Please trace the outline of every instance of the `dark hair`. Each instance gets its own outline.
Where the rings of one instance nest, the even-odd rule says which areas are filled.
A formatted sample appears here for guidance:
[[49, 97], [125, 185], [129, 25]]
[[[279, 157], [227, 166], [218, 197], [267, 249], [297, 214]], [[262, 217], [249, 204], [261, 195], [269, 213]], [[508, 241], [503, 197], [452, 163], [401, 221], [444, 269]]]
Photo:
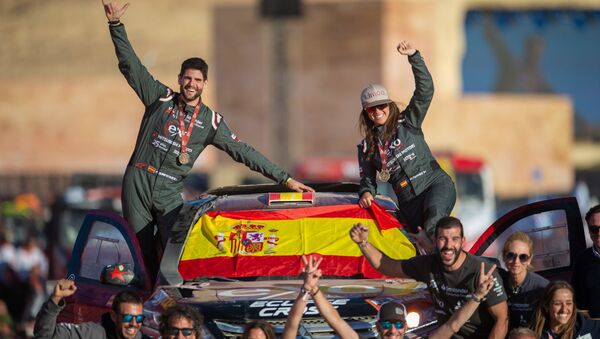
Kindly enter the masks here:
[[244, 339], [248, 339], [249, 337], [250, 331], [253, 329], [258, 329], [262, 330], [265, 335], [267, 339], [275, 339], [276, 337], [273, 329], [271, 325], [267, 322], [263, 320], [256, 320], [247, 324], [244, 333], [243, 333], [241, 338]]
[[188, 69], [193, 69], [201, 71], [205, 80], [209, 79], [208, 78], [208, 66], [206, 62], [202, 59], [200, 58], [194, 57], [186, 60], [181, 64], [181, 67], [179, 75], [181, 76]]
[[141, 297], [137, 294], [133, 292], [129, 291], [122, 291], [116, 295], [112, 303], [112, 310], [117, 314], [119, 314], [121, 304], [127, 303], [134, 304], [143, 304]]
[[203, 318], [201, 314], [194, 308], [188, 305], [176, 305], [176, 306], [169, 308], [162, 313], [160, 317], [160, 322], [159, 329], [161, 336], [165, 337], [168, 334], [169, 324], [172, 319], [184, 318], [190, 320], [193, 324], [193, 328], [196, 333], [197, 337], [200, 337], [201, 330], [200, 329], [203, 322]]
[[[549, 326], [550, 319], [550, 308], [555, 292], [561, 289], [565, 289], [569, 290], [574, 298], [574, 291], [572, 287], [568, 282], [562, 281], [552, 281], [545, 287], [539, 300], [531, 322], [531, 326], [535, 333], [537, 338], [541, 337], [542, 332], [545, 327]], [[571, 317], [565, 325], [560, 326], [560, 338], [572, 338], [574, 333], [577, 314], [577, 309], [574, 302]]]
[[448, 229], [456, 227], [460, 227], [460, 233], [461, 237], [464, 237], [463, 226], [460, 220], [457, 218], [450, 216], [445, 216], [438, 220], [438, 221], [435, 226], [435, 231], [434, 233], [437, 237], [438, 229]]
[[[376, 127], [373, 122], [368, 116], [367, 110], [363, 109], [360, 114], [359, 119], [359, 126], [361, 134], [363, 135], [367, 143], [366, 160], [372, 160], [375, 154], [378, 153], [377, 148], [377, 144], [378, 144]], [[391, 139], [397, 128], [398, 122], [402, 117], [402, 112], [395, 102], [389, 102], [389, 115], [384, 128], [384, 140], [387, 141]]]
[[594, 206], [589, 209], [585, 216], [586, 223], [589, 225], [592, 215], [596, 213], [600, 213], [600, 204]]

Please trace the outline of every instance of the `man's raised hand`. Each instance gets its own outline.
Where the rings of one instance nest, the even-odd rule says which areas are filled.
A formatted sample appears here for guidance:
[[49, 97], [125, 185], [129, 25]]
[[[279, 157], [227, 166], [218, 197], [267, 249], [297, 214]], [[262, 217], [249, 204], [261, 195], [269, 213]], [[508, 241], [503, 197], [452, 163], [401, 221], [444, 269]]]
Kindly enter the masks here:
[[102, 0], [102, 1], [106, 16], [109, 22], [118, 22], [129, 6], [128, 2], [121, 6], [117, 1], [106, 0]]
[[496, 264], [493, 264], [489, 271], [486, 274], [485, 270], [485, 266], [482, 261], [480, 268], [479, 280], [478, 285], [475, 292], [476, 297], [481, 299], [485, 297], [490, 291], [494, 284], [494, 278], [493, 273], [496, 268]]
[[57, 306], [63, 298], [68, 297], [72, 295], [76, 292], [77, 288], [75, 285], [74, 281], [65, 279], [60, 279], [55, 286], [51, 298], [52, 300]]
[[353, 241], [358, 244], [364, 243], [368, 238], [369, 232], [369, 228], [359, 223], [354, 225], [351, 229], [349, 233], [350, 236]]

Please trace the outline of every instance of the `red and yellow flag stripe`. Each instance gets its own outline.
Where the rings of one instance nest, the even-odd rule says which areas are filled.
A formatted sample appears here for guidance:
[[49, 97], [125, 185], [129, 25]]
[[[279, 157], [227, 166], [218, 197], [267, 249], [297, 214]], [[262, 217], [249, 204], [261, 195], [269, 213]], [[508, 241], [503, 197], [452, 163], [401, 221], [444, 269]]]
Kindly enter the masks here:
[[208, 212], [194, 225], [183, 252], [178, 269], [185, 280], [204, 275], [217, 275], [230, 277], [295, 275], [299, 273], [302, 265], [300, 257], [305, 254], [317, 254], [325, 257], [321, 265], [322, 272], [327, 275], [350, 276], [362, 274], [368, 277], [377, 277], [382, 276], [373, 270], [363, 256], [358, 247], [349, 237], [349, 229], [358, 222], [370, 227], [369, 241], [387, 255], [395, 259], [405, 259], [415, 255], [415, 249], [399, 229], [401, 226], [395, 218], [375, 204], [370, 210], [355, 205], [328, 206], [269, 211]]

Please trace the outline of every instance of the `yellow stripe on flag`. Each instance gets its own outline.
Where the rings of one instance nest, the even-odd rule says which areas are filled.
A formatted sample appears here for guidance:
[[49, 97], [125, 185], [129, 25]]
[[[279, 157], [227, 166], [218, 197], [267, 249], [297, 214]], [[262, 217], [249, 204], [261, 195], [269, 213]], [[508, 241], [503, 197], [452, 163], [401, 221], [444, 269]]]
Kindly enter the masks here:
[[355, 223], [360, 222], [370, 228], [369, 241], [392, 259], [405, 259], [415, 255], [415, 249], [409, 241], [400, 230], [394, 228], [380, 231], [372, 219], [342, 218], [309, 218], [273, 220], [242, 220], [229, 218], [218, 215], [214, 217], [204, 214], [194, 226], [185, 247], [181, 260], [191, 260], [221, 257], [248, 256], [299, 256], [304, 254], [317, 253], [323, 255], [350, 256], [355, 257], [362, 256], [360, 249], [349, 237], [349, 231]]

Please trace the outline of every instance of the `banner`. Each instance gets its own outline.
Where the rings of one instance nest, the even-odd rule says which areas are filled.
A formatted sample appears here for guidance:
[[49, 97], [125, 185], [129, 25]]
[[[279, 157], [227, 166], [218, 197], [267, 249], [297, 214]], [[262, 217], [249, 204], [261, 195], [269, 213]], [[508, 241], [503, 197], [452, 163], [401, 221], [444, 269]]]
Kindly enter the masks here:
[[415, 249], [400, 230], [402, 226], [395, 218], [376, 204], [370, 209], [364, 209], [356, 205], [310, 207], [272, 211], [260, 211], [208, 212], [200, 218], [191, 231], [185, 246], [179, 266], [180, 273], [184, 279], [192, 279], [203, 275], [232, 277], [261, 276], [289, 276], [298, 275], [302, 268], [301, 256], [307, 254], [316, 254], [324, 257], [321, 266], [324, 275], [379, 277], [383, 276], [374, 270], [362, 255], [358, 246], [350, 239], [349, 232], [353, 225], [361, 223], [370, 228], [369, 242], [393, 259], [406, 259], [415, 255]]

